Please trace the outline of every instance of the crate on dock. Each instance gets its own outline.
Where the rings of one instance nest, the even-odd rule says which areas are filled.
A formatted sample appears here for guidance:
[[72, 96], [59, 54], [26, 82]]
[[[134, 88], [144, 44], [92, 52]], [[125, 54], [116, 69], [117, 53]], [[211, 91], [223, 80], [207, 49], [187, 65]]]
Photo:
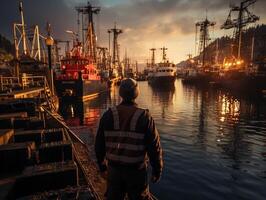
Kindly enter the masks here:
[[15, 131], [14, 136], [14, 141], [17, 142], [24, 142], [33, 141], [37, 144], [35, 145], [40, 145], [42, 141], [42, 136], [43, 130], [41, 129], [39, 130], [29, 130]]
[[28, 143], [12, 143], [10, 144], [0, 145], [0, 164], [1, 162], [0, 168], [1, 172], [10, 172], [14, 171], [21, 170], [26, 166], [31, 158], [32, 152], [35, 148], [35, 147], [34, 143], [30, 142], [26, 142]]
[[50, 142], [63, 141], [63, 130], [62, 128], [58, 128], [56, 129], [46, 129], [44, 132], [44, 141], [46, 142]]
[[23, 171], [23, 175], [17, 179], [14, 188], [13, 194], [15, 195], [14, 199], [32, 194], [52, 190], [56, 190], [64, 188], [68, 186], [78, 186], [78, 170], [77, 166], [75, 162], [71, 161], [72, 162], [64, 162], [48, 164], [44, 164], [30, 167], [28, 167]]
[[14, 130], [10, 129], [0, 129], [0, 145], [7, 144], [12, 138], [14, 134]]
[[39, 150], [39, 162], [42, 163], [48, 163], [55, 162], [68, 161], [73, 159], [72, 145], [70, 142], [66, 141], [61, 141], [59, 142], [45, 143], [40, 145]]

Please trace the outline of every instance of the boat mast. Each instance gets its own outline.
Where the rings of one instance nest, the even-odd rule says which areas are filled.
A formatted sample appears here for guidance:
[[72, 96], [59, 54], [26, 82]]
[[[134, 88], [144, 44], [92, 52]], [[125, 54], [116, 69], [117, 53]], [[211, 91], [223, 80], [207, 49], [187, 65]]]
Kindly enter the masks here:
[[118, 48], [119, 48], [118, 45], [118, 35], [122, 33], [123, 32], [122, 29], [120, 29], [116, 28], [116, 22], [114, 25], [114, 28], [109, 30], [112, 34], [113, 32], [113, 63], [114, 65], [119, 63], [119, 56], [118, 51], [119, 53]]
[[164, 63], [167, 61], [166, 52], [168, 49], [169, 48], [164, 47], [162, 48], [161, 49], [163, 53], [162, 58]]
[[[204, 21], [198, 22], [196, 24], [196, 35], [198, 32], [198, 28], [199, 30], [199, 35], [200, 33], [199, 42], [198, 50], [199, 54], [202, 54], [202, 67], [205, 67], [206, 53], [206, 48], [209, 44], [209, 42], [211, 39], [209, 33], [209, 28], [214, 26], [216, 23], [217, 22], [212, 22], [208, 20], [207, 15], [206, 18]], [[197, 39], [197, 36], [196, 37]]]
[[[252, 38], [251, 51], [251, 62], [253, 65], [254, 56], [254, 52], [255, 38], [255, 34], [254, 32]], [[255, 30], [254, 29], [254, 31], [255, 31]]]
[[[242, 3], [241, 1], [240, 6], [232, 6], [227, 19], [223, 25], [222, 24], [221, 29], [230, 29], [234, 28], [235, 30], [235, 38], [234, 36], [237, 46], [237, 58], [240, 59], [241, 59], [241, 54], [242, 36], [243, 28], [250, 24], [255, 22], [259, 20], [259, 17], [251, 13], [248, 9], [251, 5], [255, 4], [257, 0], [242, 0]], [[238, 12], [238, 18], [236, 19], [231, 19], [231, 16], [233, 12]]]
[[[95, 15], [99, 14], [100, 10], [100, 7], [95, 7], [90, 4], [88, 1], [87, 6], [84, 6], [76, 7], [77, 12], [82, 14], [82, 35], [83, 39], [81, 40], [85, 41], [84, 45], [83, 46], [85, 55], [89, 56], [93, 60], [94, 64], [97, 60], [97, 55], [96, 40], [97, 40], [95, 32], [93, 17], [93, 15]], [[88, 27], [84, 28], [84, 22], [83, 15], [87, 15], [87, 18], [88, 22], [86, 26]], [[84, 39], [84, 31], [87, 31], [86, 39]]]
[[151, 48], [150, 51], [152, 51], [151, 65], [151, 67], [154, 67], [155, 65], [155, 53], [156, 49], [155, 48]]
[[112, 58], [113, 56], [112, 61], [113, 67], [121, 66], [120, 65], [119, 50], [118, 39], [118, 35], [123, 33], [122, 29], [120, 29], [116, 28], [116, 22], [114, 25], [114, 28], [108, 30], [108, 34], [113, 33], [113, 53]]
[[216, 49], [215, 60], [215, 64], [218, 65], [219, 63], [219, 39], [216, 39]]

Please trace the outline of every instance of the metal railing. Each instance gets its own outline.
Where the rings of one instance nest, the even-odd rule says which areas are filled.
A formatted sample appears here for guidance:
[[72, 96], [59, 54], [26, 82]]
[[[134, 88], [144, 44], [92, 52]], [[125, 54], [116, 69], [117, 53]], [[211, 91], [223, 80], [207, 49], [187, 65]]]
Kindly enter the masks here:
[[27, 89], [42, 88], [43, 88], [40, 92], [40, 97], [45, 99], [46, 102], [51, 110], [56, 110], [56, 107], [53, 101], [53, 97], [51, 93], [51, 89], [47, 80], [45, 76], [34, 76], [22, 74], [21, 78], [15, 77], [6, 77], [0, 76], [0, 91], [7, 93], [11, 93], [15, 90], [17, 91], [21, 90], [22, 91]]
[[19, 88], [23, 89], [35, 87], [41, 87], [48, 84], [45, 76], [25, 76], [25, 75], [19, 78], [17, 77], [8, 77], [0, 76], [0, 87], [1, 91]]
[[[51, 117], [65, 130], [67, 134], [67, 138], [69, 138], [73, 146], [74, 154], [77, 162], [85, 177], [86, 182], [87, 184], [90, 188], [93, 193], [94, 197], [95, 195], [96, 200], [101, 200], [100, 196], [99, 195], [96, 191], [95, 188], [91, 182], [82, 163], [79, 159], [79, 151], [75, 149], [75, 147], [74, 143], [77, 143], [85, 148], [87, 151], [88, 153], [88, 148], [86, 144], [68, 127], [64, 121], [62, 116], [55, 112], [53, 112], [43, 106], [42, 106], [39, 108], [45, 112], [45, 113]], [[87, 155], [88, 157], [90, 156], [88, 155]], [[82, 152], [85, 153], [87, 152]]]
[[20, 85], [20, 82], [18, 77], [3, 77], [1, 74], [0, 76], [0, 90], [2, 91], [17, 87], [21, 86]]

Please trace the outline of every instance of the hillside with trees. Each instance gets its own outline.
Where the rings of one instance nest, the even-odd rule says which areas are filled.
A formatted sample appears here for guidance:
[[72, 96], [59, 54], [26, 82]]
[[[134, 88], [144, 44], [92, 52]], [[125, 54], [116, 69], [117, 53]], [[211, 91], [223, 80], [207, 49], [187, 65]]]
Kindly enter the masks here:
[[[246, 63], [266, 62], [266, 25], [259, 25], [254, 28], [250, 28], [243, 32], [242, 36], [241, 55], [241, 59]], [[226, 36], [217, 39], [212, 42], [206, 49], [206, 61], [207, 65], [214, 65], [217, 58], [218, 63], [222, 64], [225, 58], [229, 58], [233, 55], [237, 58], [237, 42], [231, 37]], [[178, 64], [180, 66], [184, 66], [188, 63], [184, 61]], [[199, 60], [203, 55], [198, 55], [200, 56], [194, 57], [194, 60]], [[252, 46], [254, 47], [253, 56], [252, 53]], [[254, 45], [252, 45], [253, 39], [254, 37]]]
[[10, 41], [0, 34], [0, 63], [1, 65], [9, 63], [13, 58], [14, 49], [13, 45]]

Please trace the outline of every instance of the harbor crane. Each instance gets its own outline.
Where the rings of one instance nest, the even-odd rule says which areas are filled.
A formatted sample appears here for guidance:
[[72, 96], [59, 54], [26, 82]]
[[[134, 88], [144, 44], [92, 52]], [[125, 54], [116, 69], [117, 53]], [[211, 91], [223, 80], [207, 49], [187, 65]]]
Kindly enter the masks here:
[[[234, 36], [236, 43], [236, 47], [238, 48], [237, 53], [238, 60], [239, 59], [241, 59], [241, 54], [242, 36], [243, 28], [247, 26], [252, 23], [254, 23], [259, 20], [259, 17], [249, 11], [248, 9], [251, 5], [255, 4], [257, 0], [243, 0], [240, 4], [239, 6], [231, 6], [231, 9], [227, 18], [225, 22], [221, 27], [221, 29], [230, 29], [234, 28], [235, 29]], [[235, 13], [236, 13], [238, 17], [234, 19], [232, 19], [232, 14]]]
[[25, 63], [33, 62], [40, 63], [45, 63], [46, 61], [46, 56], [44, 48], [45, 44], [44, 45], [46, 37], [41, 35], [39, 30], [39, 26], [37, 25], [31, 26], [27, 26], [25, 22], [23, 6], [23, 4], [21, 0], [19, 3], [19, 10], [21, 21], [17, 23], [16, 21], [13, 25], [13, 34], [15, 53], [15, 58], [17, 62], [15, 68], [15, 76], [19, 77], [20, 71], [20, 64]]
[[24, 13], [23, 8], [23, 4], [21, 0], [19, 3], [19, 10], [21, 18], [21, 22], [19, 23], [14, 23], [13, 26], [13, 34], [15, 50], [15, 55], [16, 59], [20, 59], [23, 54], [24, 58], [26, 56], [31, 58], [37, 61], [45, 61], [44, 50], [40, 47], [43, 46], [43, 45], [45, 37], [40, 34], [38, 25], [36, 25], [32, 27], [27, 27], [25, 23]]

